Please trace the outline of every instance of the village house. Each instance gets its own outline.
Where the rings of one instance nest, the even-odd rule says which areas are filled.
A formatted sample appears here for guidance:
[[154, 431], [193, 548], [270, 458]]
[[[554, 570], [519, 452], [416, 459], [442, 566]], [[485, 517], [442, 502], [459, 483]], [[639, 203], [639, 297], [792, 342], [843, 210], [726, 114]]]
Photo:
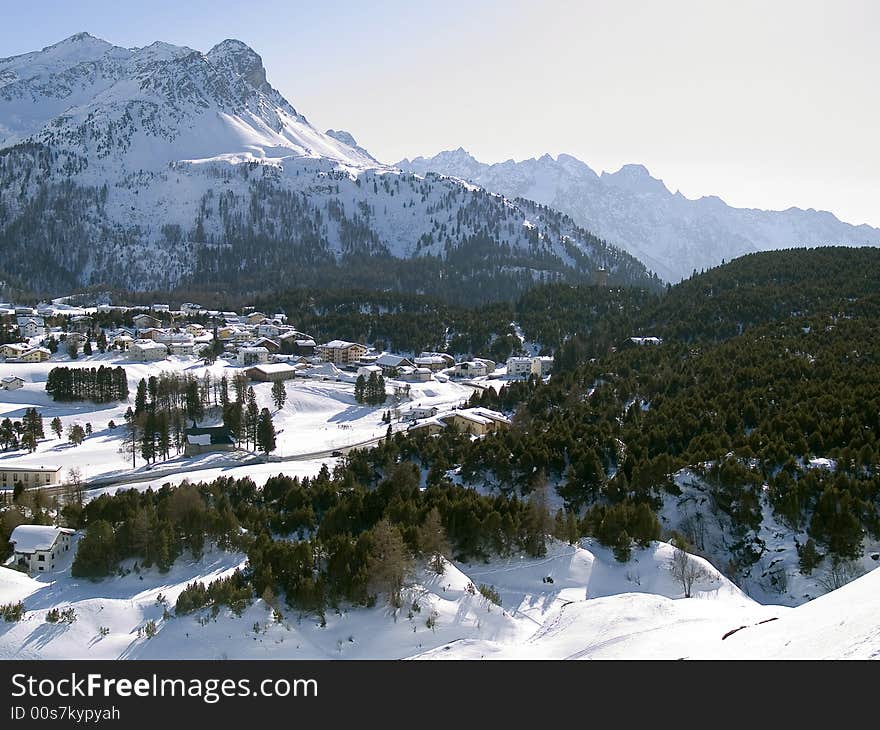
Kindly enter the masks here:
[[20, 481], [26, 488], [39, 487], [60, 483], [61, 466], [30, 466], [12, 463], [0, 466], [0, 488], [11, 489]]
[[22, 388], [25, 382], [23, 378], [13, 375], [11, 376], [6, 376], [0, 379], [0, 389], [8, 391], [15, 390]]
[[405, 366], [398, 369], [397, 379], [408, 382], [429, 382], [432, 378], [432, 372], [429, 368], [423, 367], [411, 367]]
[[138, 331], [149, 328], [156, 328], [160, 327], [162, 323], [161, 320], [151, 315], [144, 313], [140, 313], [132, 317], [133, 322]]
[[165, 313], [170, 311], [170, 305], [165, 303], [155, 303], [151, 305], [150, 309], [155, 312], [161, 312]]
[[552, 357], [546, 356], [539, 356], [532, 359], [532, 374], [537, 375], [540, 379], [550, 374], [554, 361]]
[[400, 419], [402, 421], [414, 421], [420, 419], [435, 417], [439, 412], [439, 408], [436, 406], [423, 406], [417, 405], [402, 413]]
[[532, 373], [532, 358], [528, 357], [510, 357], [507, 361], [507, 375], [511, 377], [521, 377], [528, 378]]
[[250, 380], [265, 382], [273, 382], [293, 379], [300, 368], [284, 363], [268, 363], [266, 364], [256, 365], [245, 370], [245, 373]]
[[292, 354], [308, 357], [315, 355], [316, 343], [313, 339], [308, 338], [294, 339], [290, 348], [291, 355]]
[[445, 423], [455, 425], [463, 432], [478, 436], [508, 428], [511, 420], [499, 412], [484, 408], [461, 409], [437, 418]]
[[341, 340], [334, 340], [325, 344], [315, 348], [315, 352], [323, 361], [332, 363], [338, 367], [346, 367], [352, 365], [365, 355], [368, 349], [365, 345]]
[[418, 357], [414, 358], [413, 363], [416, 367], [423, 368], [427, 368], [432, 372], [437, 372], [448, 367], [454, 366], [454, 360], [450, 357], [443, 357], [439, 355], [429, 354], [423, 354]]
[[[452, 367], [455, 363], [453, 356], [447, 353], [433, 352], [429, 352], [421, 352], [416, 360], [416, 364], [422, 366], [430, 366], [428, 362], [433, 362], [433, 358], [440, 358], [445, 364], [440, 368], [442, 369], [446, 367]], [[420, 363], [417, 361], [423, 359], [425, 359], [425, 363]]]
[[367, 380], [373, 373], [377, 376], [382, 375], [383, 371], [379, 365], [371, 364], [369, 365], [362, 365], [357, 368], [357, 375], [362, 376]]
[[81, 350], [87, 340], [87, 336], [77, 331], [69, 332], [65, 335], [65, 340], [64, 340], [68, 347], [73, 346]]
[[282, 329], [279, 325], [269, 322], [264, 322], [256, 326], [256, 335], [269, 338], [278, 338], [282, 333]]
[[37, 314], [34, 308], [25, 306], [18, 306], [14, 308], [14, 314], [18, 317], [32, 317]]
[[92, 317], [87, 315], [78, 315], [70, 318], [69, 325], [72, 331], [86, 334], [90, 333], [94, 325], [94, 321]]
[[267, 348], [263, 347], [242, 347], [238, 350], [237, 357], [237, 363], [241, 366], [247, 366], [267, 363], [269, 359], [269, 352]]
[[183, 302], [180, 308], [183, 313], [187, 315], [195, 315], [199, 313], [202, 308], [199, 304], [190, 302]]
[[168, 343], [167, 347], [169, 355], [182, 356], [194, 356], [194, 341], [190, 339], [188, 340], [173, 341]]
[[252, 345], [255, 347], [264, 347], [272, 354], [278, 354], [281, 350], [280, 342], [267, 337], [261, 337], [253, 341]]
[[134, 342], [134, 337], [124, 334], [120, 334], [113, 337], [110, 343], [122, 351], [127, 351], [132, 343]]
[[28, 351], [30, 348], [27, 344], [21, 343], [8, 343], [6, 344], [0, 345], [0, 356], [9, 359], [16, 358]]
[[17, 357], [7, 360], [8, 362], [29, 363], [36, 363], [48, 361], [51, 357], [51, 352], [46, 348], [38, 348], [28, 349]]
[[621, 349], [629, 347], [656, 346], [662, 344], [662, 338], [652, 336], [646, 337], [637, 337], [630, 337], [621, 345]]
[[225, 426], [215, 427], [189, 428], [185, 430], [185, 445], [184, 452], [186, 456], [198, 455], [203, 453], [234, 450], [235, 446], [232, 436]]
[[156, 361], [165, 359], [168, 353], [166, 345], [154, 341], [149, 339], [139, 339], [133, 341], [129, 347], [129, 359], [133, 361]]
[[17, 317], [17, 323], [21, 336], [26, 338], [41, 337], [45, 335], [45, 323], [42, 317]]
[[484, 377], [489, 373], [486, 365], [483, 361], [472, 360], [474, 361], [465, 361], [455, 364], [449, 374], [454, 377], [461, 378], [467, 378]]
[[25, 569], [29, 573], [45, 572], [55, 569], [55, 561], [70, 549], [74, 529], [42, 525], [18, 525], [11, 533], [9, 540], [13, 547], [13, 563], [16, 567]]
[[374, 364], [380, 367], [385, 375], [391, 374], [403, 367], [413, 367], [413, 362], [409, 359], [405, 357], [388, 353], [384, 353], [376, 359]]
[[268, 318], [266, 314], [258, 311], [255, 311], [250, 313], [245, 316], [245, 321], [249, 324], [256, 325]]

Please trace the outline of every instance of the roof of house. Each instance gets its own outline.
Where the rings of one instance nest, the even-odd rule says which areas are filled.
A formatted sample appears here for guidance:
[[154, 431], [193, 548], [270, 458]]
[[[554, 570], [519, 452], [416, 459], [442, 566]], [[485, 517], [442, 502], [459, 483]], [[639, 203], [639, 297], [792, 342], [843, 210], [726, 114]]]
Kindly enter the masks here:
[[221, 426], [217, 427], [204, 427], [190, 428], [185, 430], [185, 435], [188, 443], [199, 445], [207, 445], [230, 444], [234, 443], [229, 431], [226, 427]]
[[379, 366], [394, 367], [398, 367], [404, 363], [412, 363], [409, 359], [403, 356], [389, 353], [384, 353], [376, 359], [375, 364]]
[[43, 472], [50, 472], [55, 473], [59, 472], [62, 468], [61, 466], [50, 466], [21, 464], [13, 462], [11, 464], [7, 462], [7, 463], [0, 464], [0, 471], [10, 472], [19, 471], [25, 471], [32, 472], [36, 471]]
[[261, 364], [248, 368], [248, 371], [255, 370], [265, 374], [282, 373], [287, 373], [296, 371], [298, 369], [286, 363], [272, 363], [270, 364]]
[[9, 376], [5, 376], [0, 379], [0, 382], [9, 383], [14, 381], [18, 381], [25, 382], [23, 378], [15, 375], [11, 375]]
[[12, 532], [9, 541], [14, 544], [15, 551], [21, 553], [31, 553], [38, 551], [50, 550], [61, 534], [73, 535], [74, 530], [55, 526], [33, 525], [18, 525]]
[[362, 347], [366, 349], [364, 345], [357, 343], [340, 340], [334, 340], [320, 346], [324, 348], [335, 349], [346, 349], [355, 346]]
[[484, 424], [488, 424], [494, 422], [499, 422], [507, 424], [512, 422], [500, 412], [484, 408], [478, 407], [476, 408], [462, 409], [440, 416], [440, 418], [448, 418], [458, 416], [477, 423]]
[[629, 340], [637, 345], [658, 345], [662, 343], [662, 339], [658, 337], [630, 337]]
[[162, 343], [147, 339], [139, 339], [132, 342], [132, 347], [137, 347], [137, 348], [146, 350], [149, 349], [158, 349], [167, 350], [166, 345]]

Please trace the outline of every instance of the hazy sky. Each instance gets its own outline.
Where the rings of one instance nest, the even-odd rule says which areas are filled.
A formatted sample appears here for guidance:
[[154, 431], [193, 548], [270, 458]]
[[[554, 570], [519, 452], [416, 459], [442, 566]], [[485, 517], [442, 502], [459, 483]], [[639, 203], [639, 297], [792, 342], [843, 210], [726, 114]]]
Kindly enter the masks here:
[[0, 0], [0, 57], [39, 49], [83, 29], [122, 46], [142, 46], [159, 39], [205, 51], [225, 37], [241, 38], [263, 56], [270, 82], [319, 128], [346, 129], [380, 160], [390, 162], [460, 146], [486, 162], [568, 152], [600, 172], [638, 161], [687, 197], [716, 193], [732, 205], [782, 209], [791, 205], [829, 209], [846, 221], [880, 226], [880, 42], [880, 4], [869, 0], [728, 2], [668, 0], [661, 2], [459, 1], [286, 2], [213, 0], [152, 0], [145, 2], [51, 0], [29, 3]]

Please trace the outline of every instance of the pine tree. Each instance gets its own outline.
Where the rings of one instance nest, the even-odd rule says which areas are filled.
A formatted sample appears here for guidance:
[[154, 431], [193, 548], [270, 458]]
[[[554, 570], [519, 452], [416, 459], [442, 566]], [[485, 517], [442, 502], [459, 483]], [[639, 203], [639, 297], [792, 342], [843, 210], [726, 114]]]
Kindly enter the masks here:
[[263, 408], [259, 415], [256, 430], [256, 437], [257, 447], [266, 454], [267, 460], [270, 452], [275, 450], [276, 446], [276, 433], [270, 412], [267, 408]]
[[286, 389], [283, 382], [279, 380], [274, 382], [271, 391], [273, 400], [276, 410], [280, 410], [284, 405], [287, 396]]
[[85, 439], [85, 432], [82, 426], [78, 424], [72, 424], [68, 429], [68, 440], [75, 446], [81, 445]]
[[30, 452], [36, 451], [38, 440], [44, 436], [42, 417], [36, 408], [26, 408], [22, 422], [22, 430], [21, 445]]
[[187, 417], [193, 422], [193, 428], [195, 428], [198, 421], [202, 419], [204, 415], [204, 409], [199, 387], [198, 380], [192, 379], [187, 383], [185, 399]]
[[134, 413], [135, 417], [139, 417], [146, 411], [147, 403], [147, 381], [142, 377], [138, 384], [135, 397], [134, 408]]
[[56, 438], [60, 438], [63, 431], [63, 427], [61, 419], [58, 417], [54, 417], [50, 424], [51, 430], [56, 434]]
[[419, 548], [428, 559], [429, 566], [438, 576], [443, 574], [445, 566], [443, 558], [451, 554], [451, 547], [446, 536], [439, 511], [435, 506], [428, 514], [419, 530]]
[[356, 402], [360, 404], [365, 402], [366, 380], [363, 374], [359, 374], [357, 378], [354, 390], [354, 395]]
[[247, 392], [244, 422], [246, 446], [252, 444], [255, 450], [257, 447], [257, 426], [259, 419], [259, 409], [257, 405], [255, 393], [252, 387], [248, 387]]

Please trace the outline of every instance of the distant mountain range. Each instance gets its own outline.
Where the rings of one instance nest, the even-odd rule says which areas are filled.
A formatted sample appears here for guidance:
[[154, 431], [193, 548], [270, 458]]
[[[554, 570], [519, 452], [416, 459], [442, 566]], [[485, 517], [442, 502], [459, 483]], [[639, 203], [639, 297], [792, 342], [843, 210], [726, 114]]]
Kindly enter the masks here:
[[480, 162], [461, 148], [426, 158], [405, 159], [397, 163], [397, 168], [420, 175], [432, 172], [457, 178], [509, 197], [525, 197], [570, 215], [574, 222], [634, 255], [667, 282], [677, 282], [693, 273], [754, 251], [823, 245], [880, 245], [880, 229], [841, 222], [830, 212], [792, 208], [782, 211], [733, 208], [714, 195], [691, 200], [679, 192], [673, 193], [642, 165], [626, 165], [616, 172], [596, 174], [587, 164], [569, 155], [488, 164]]
[[478, 301], [513, 297], [540, 280], [591, 281], [598, 267], [609, 269], [611, 283], [657, 286], [660, 282], [629, 254], [602, 241], [567, 216], [528, 200], [512, 200], [439, 175], [417, 176], [378, 162], [344, 130], [317, 131], [269, 82], [259, 54], [238, 40], [225, 40], [206, 53], [161, 42], [128, 50], [82, 32], [44, 49], [0, 61], [0, 277], [8, 287], [53, 294], [85, 286], [105, 286], [144, 290], [186, 287], [249, 293], [296, 285], [388, 288]]

